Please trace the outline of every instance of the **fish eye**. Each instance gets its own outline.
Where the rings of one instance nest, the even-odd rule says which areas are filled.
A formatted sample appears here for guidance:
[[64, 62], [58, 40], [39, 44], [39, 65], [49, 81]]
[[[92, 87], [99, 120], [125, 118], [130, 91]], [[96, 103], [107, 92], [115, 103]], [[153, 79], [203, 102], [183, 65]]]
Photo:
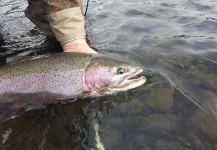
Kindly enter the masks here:
[[126, 70], [128, 69], [122, 68], [118, 68], [117, 73], [118, 74], [122, 74], [128, 71]]

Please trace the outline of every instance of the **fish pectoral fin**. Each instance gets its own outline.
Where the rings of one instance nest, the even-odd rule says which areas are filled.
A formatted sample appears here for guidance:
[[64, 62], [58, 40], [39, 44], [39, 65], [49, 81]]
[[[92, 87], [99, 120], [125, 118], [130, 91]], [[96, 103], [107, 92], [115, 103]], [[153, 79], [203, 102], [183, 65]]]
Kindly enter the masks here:
[[60, 99], [62, 104], [66, 104], [71, 103], [77, 101], [77, 99], [83, 99], [89, 97], [91, 93], [89, 92], [85, 92], [83, 93], [75, 96], [71, 96], [59, 98], [59, 101]]
[[65, 100], [61, 101], [61, 104], [65, 104], [72, 103], [78, 100], [77, 99], [76, 97], [75, 99]]

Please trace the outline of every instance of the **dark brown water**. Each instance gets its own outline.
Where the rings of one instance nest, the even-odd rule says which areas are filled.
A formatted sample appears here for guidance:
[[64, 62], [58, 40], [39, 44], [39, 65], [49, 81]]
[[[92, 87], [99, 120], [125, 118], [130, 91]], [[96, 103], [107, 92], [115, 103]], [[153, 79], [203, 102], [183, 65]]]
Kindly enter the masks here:
[[[104, 150], [123, 149], [136, 150], [140, 149], [149, 150], [212, 150], [217, 149], [217, 37], [217, 2], [213, 0], [152, 0], [148, 1], [140, 0], [112, 0], [108, 1], [98, 0], [90, 0], [88, 11], [85, 18], [88, 37], [91, 46], [99, 50], [99, 53], [112, 54], [138, 61], [143, 65], [145, 70], [143, 74], [148, 77], [148, 83], [139, 88], [115, 95], [95, 99], [81, 100], [68, 105], [50, 105], [45, 109], [29, 111], [0, 125], [0, 149], [10, 150], [31, 149], [51, 150], [58, 149], [66, 150], [71, 149], [99, 149]], [[1, 64], [10, 62], [27, 55], [35, 55], [55, 52], [56, 47], [24, 16], [23, 12], [28, 3], [24, 0], [0, 0], [0, 24]]]

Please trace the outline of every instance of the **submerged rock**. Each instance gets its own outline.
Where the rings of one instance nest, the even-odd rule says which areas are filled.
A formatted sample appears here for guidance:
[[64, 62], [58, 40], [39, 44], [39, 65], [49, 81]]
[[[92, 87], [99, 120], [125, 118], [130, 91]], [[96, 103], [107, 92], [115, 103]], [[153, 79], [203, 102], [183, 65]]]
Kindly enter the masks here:
[[176, 142], [170, 142], [161, 140], [157, 140], [155, 143], [155, 150], [193, 150], [190, 148], [184, 147], [181, 143], [174, 141]]
[[202, 141], [196, 134], [192, 133], [188, 133], [188, 134], [184, 136], [178, 137], [179, 141], [184, 145], [190, 148], [201, 150], [204, 150], [204, 146], [205, 147]]
[[122, 140], [121, 132], [118, 132], [120, 131], [114, 129], [109, 126], [107, 126], [102, 130], [100, 130], [101, 139], [103, 144], [104, 144], [106, 150], [107, 148], [108, 150], [111, 149], [111, 150], [115, 148]]
[[197, 128], [199, 130], [209, 138], [212, 140], [217, 140], [217, 117], [211, 112], [206, 112], [201, 109], [198, 109], [193, 115], [191, 119], [191, 124], [192, 122], [193, 127]]
[[145, 104], [152, 109], [153, 109], [160, 112], [165, 113], [171, 111], [171, 110], [173, 106], [173, 100], [174, 88], [165, 88], [159, 87], [161, 88], [157, 88], [153, 91], [146, 95], [145, 96]]
[[151, 137], [146, 135], [142, 133], [139, 134], [139, 133], [135, 135], [132, 140], [133, 144], [137, 146], [137, 149], [140, 148], [143, 150], [151, 150], [147, 145], [151, 142], [150, 138]]
[[179, 123], [179, 119], [178, 117], [171, 114], [158, 114], [154, 115], [149, 115], [146, 119], [145, 117], [143, 121], [140, 125], [140, 130], [142, 130], [149, 133], [150, 134], [156, 136], [168, 136], [174, 131], [175, 131]]
[[126, 114], [134, 115], [142, 113], [142, 112], [145, 107], [143, 103], [139, 100], [135, 99], [136, 100], [133, 100], [128, 103], [123, 103], [119, 105], [117, 109], [119, 109], [121, 113]]

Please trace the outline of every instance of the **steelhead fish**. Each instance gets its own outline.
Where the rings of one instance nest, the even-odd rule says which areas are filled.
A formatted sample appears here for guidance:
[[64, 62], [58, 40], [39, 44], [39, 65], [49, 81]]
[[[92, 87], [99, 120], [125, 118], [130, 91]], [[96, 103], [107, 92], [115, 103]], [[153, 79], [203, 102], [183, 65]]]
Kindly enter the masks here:
[[137, 75], [143, 71], [142, 67], [134, 62], [124, 61], [98, 54], [68, 53], [57, 53], [34, 58], [27, 59], [13, 64], [8, 64], [4, 66], [0, 67], [0, 122], [6, 120], [15, 116], [17, 111], [22, 108], [26, 110], [43, 107], [48, 104], [53, 103], [91, 96], [98, 96], [108, 94], [112, 94], [121, 91], [125, 91], [140, 86], [146, 82], [146, 78], [144, 76], [138, 77]]

